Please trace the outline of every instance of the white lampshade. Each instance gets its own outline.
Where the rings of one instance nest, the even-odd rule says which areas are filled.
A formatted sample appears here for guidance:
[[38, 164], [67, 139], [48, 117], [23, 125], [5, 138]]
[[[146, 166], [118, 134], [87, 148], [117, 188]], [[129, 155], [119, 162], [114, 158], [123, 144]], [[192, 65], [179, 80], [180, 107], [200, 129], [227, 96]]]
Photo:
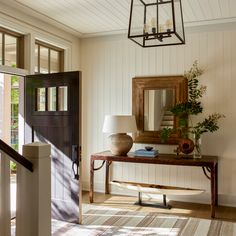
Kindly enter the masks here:
[[129, 133], [136, 132], [137, 130], [137, 128], [135, 116], [127, 115], [106, 115], [105, 118], [103, 128], [103, 132], [106, 133]]

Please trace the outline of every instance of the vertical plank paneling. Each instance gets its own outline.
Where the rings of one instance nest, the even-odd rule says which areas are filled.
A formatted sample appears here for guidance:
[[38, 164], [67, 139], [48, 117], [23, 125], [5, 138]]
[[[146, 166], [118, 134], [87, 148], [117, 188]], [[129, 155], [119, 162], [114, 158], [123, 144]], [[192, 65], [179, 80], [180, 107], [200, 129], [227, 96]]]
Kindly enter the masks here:
[[[236, 117], [235, 106], [236, 96], [235, 89], [236, 83], [234, 79], [236, 72], [236, 53], [234, 43], [236, 39], [235, 30], [198, 31], [186, 34], [186, 45], [177, 47], [168, 47], [144, 49], [120, 36], [115, 36], [82, 40], [82, 63], [83, 79], [86, 85], [85, 90], [86, 94], [84, 103], [86, 114], [85, 130], [86, 136], [85, 156], [89, 157], [84, 161], [84, 175], [85, 189], [89, 183], [88, 177], [89, 159], [90, 153], [107, 149], [107, 136], [101, 132], [104, 115], [109, 114], [131, 114], [132, 110], [132, 78], [136, 76], [153, 75], [182, 74], [191, 67], [192, 63], [197, 59], [205, 71], [199, 82], [207, 86], [207, 92], [202, 99], [205, 113], [192, 120], [197, 121], [214, 112], [224, 113], [227, 117], [220, 122], [220, 130], [212, 134], [204, 134], [202, 140], [203, 152], [207, 154], [215, 154], [220, 156], [220, 166], [219, 170], [220, 176], [220, 193], [226, 195], [230, 193], [232, 196], [236, 195], [236, 189], [231, 180], [236, 164], [234, 157], [236, 143], [234, 137], [236, 130], [234, 124]], [[209, 194], [209, 182], [198, 168], [143, 165], [124, 164], [114, 163], [112, 170], [112, 178], [121, 180], [173, 185], [206, 189]], [[97, 171], [95, 181], [95, 190], [103, 191], [104, 171]], [[154, 145], [162, 152], [173, 152], [174, 146]], [[133, 150], [146, 145], [135, 144]], [[117, 194], [119, 190], [113, 189]], [[223, 169], [228, 167], [227, 172]]]
[[[198, 60], [199, 62], [199, 37], [200, 37], [198, 33], [195, 33], [191, 35], [191, 45], [194, 45], [194, 47], [191, 47], [191, 57], [189, 59], [191, 62], [195, 60]], [[198, 177], [196, 176], [199, 176], [201, 171], [202, 171], [201, 169], [193, 167], [189, 168], [188, 167], [189, 172], [188, 174], [191, 181], [190, 187], [191, 186], [196, 188], [197, 184], [199, 181]], [[187, 67], [186, 70], [188, 69]]]
[[[231, 96], [231, 101], [236, 101], [236, 92], [235, 94], [236, 82], [235, 78], [236, 72], [236, 68], [235, 64], [236, 60], [236, 49], [235, 45], [236, 35], [236, 31], [232, 31], [231, 33], [230, 31], [230, 47], [231, 53], [230, 57], [231, 65], [230, 72], [231, 70], [231, 88], [230, 92]], [[235, 183], [236, 173], [236, 166], [233, 166], [232, 172], [228, 171], [225, 173], [226, 177], [226, 179], [222, 170], [220, 173], [221, 178], [222, 178], [227, 180], [229, 184], [225, 186], [226, 185], [223, 185], [224, 189], [221, 189], [223, 193], [231, 190], [234, 195], [235, 195], [236, 189]], [[232, 160], [231, 155], [235, 150], [236, 144], [236, 140], [234, 139], [227, 140], [231, 142], [231, 144], [227, 149], [225, 148], [222, 152], [228, 159], [227, 165], [225, 165], [226, 169], [230, 168], [231, 165], [232, 167]], [[231, 111], [233, 110], [231, 109], [235, 109], [236, 105], [234, 104], [233, 103], [227, 117], [229, 117], [229, 124], [228, 137], [233, 137], [234, 134], [235, 136], [235, 129], [231, 128], [234, 127], [234, 123], [236, 119], [236, 113]], [[236, 4], [234, 0], [235, 6]]]
[[[199, 34], [199, 63], [202, 65], [204, 65], [204, 70], [206, 71], [202, 77], [201, 81], [202, 81], [205, 86], [205, 82], [207, 79], [207, 73], [208, 59], [208, 55], [207, 51], [208, 47], [208, 33], [206, 32], [202, 32], [204, 33]], [[203, 189], [209, 189], [209, 185], [207, 180], [206, 182], [205, 176], [200, 173], [199, 174], [199, 179], [197, 182], [197, 186], [198, 188], [203, 187]], [[206, 97], [206, 93], [202, 99], [202, 100], [204, 104], [204, 98]]]
[[[83, 166], [84, 170], [89, 170], [90, 166], [89, 157], [90, 153], [94, 151], [92, 150], [91, 149], [91, 141], [89, 140], [91, 136], [91, 131], [90, 133], [91, 127], [91, 120], [92, 118], [90, 114], [89, 116], [89, 112], [91, 108], [91, 106], [82, 106], [82, 129], [83, 145], [82, 152], [83, 162]], [[88, 52], [89, 52], [87, 44], [83, 40], [83, 46], [81, 52], [84, 55], [83, 60], [81, 65], [84, 69], [82, 75], [83, 78], [90, 78], [91, 69], [90, 67], [91, 63], [85, 63], [89, 60], [89, 56]], [[92, 80], [87, 79], [83, 79], [82, 86], [82, 102], [86, 101], [89, 105], [90, 103], [90, 92], [89, 87], [90, 89], [90, 81]], [[82, 176], [83, 174], [83, 180], [88, 180], [89, 178], [89, 171], [83, 171]]]
[[[97, 107], [96, 105], [97, 123], [96, 125], [97, 129], [97, 134], [96, 136], [103, 132], [102, 131], [102, 130], [104, 118], [104, 112], [105, 106], [103, 106], [104, 102], [104, 80], [105, 68], [104, 63], [105, 65], [104, 55], [104, 51], [105, 51], [103, 42], [99, 42], [98, 48], [97, 59], [97, 68], [95, 71], [97, 79], [96, 78], [97, 84], [96, 83], [97, 89]], [[104, 147], [104, 139], [98, 139], [97, 148], [95, 149], [100, 150], [99, 147]], [[105, 168], [101, 173], [99, 177], [101, 178], [101, 183], [103, 182], [105, 175]]]
[[[157, 67], [156, 58], [156, 50], [155, 48], [151, 48], [148, 53], [148, 74], [153, 75], [151, 76], [155, 75], [156, 67]], [[149, 182], [155, 182], [155, 165], [149, 165], [143, 168], [147, 169], [146, 170], [147, 180]], [[145, 175], [145, 171], [143, 174]], [[142, 180], [145, 181], [145, 180], [146, 179]]]

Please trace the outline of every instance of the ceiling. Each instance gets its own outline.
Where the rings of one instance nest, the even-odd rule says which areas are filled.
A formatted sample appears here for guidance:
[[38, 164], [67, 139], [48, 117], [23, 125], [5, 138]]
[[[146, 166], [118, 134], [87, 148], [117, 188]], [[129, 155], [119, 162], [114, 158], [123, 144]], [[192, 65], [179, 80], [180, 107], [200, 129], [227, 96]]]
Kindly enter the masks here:
[[[120, 33], [127, 31], [129, 16], [130, 4], [131, 0], [46, 0], [5, 0], [4, 3], [18, 10], [54, 25], [61, 27], [81, 37], [87, 37], [97, 35], [102, 35]], [[182, 0], [184, 18], [185, 26], [203, 25], [210, 24], [215, 24], [227, 22], [236, 22], [236, 0]]]

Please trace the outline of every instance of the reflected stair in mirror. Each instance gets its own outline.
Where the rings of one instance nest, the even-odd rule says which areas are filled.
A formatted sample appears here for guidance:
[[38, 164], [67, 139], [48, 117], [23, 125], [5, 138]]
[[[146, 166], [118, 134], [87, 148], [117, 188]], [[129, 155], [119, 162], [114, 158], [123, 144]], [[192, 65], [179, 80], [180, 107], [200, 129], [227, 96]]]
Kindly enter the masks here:
[[170, 111], [165, 111], [163, 116], [162, 119], [160, 126], [160, 130], [163, 130], [165, 128], [173, 128], [174, 126], [174, 116], [172, 112]]

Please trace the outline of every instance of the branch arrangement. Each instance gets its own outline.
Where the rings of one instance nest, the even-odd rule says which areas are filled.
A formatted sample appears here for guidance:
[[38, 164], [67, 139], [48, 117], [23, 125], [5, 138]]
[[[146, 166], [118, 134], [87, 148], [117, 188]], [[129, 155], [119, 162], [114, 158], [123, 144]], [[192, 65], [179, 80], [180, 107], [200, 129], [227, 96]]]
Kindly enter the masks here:
[[199, 77], [203, 74], [204, 70], [198, 67], [198, 63], [199, 62], [195, 61], [190, 70], [184, 73], [184, 77], [187, 78], [188, 84], [188, 102], [179, 103], [172, 107], [171, 111], [178, 119], [178, 129], [164, 128], [161, 134], [161, 139], [164, 143], [173, 132], [179, 132], [182, 138], [188, 138], [189, 133], [195, 134], [195, 139], [199, 139], [201, 135], [206, 132], [213, 132], [219, 129], [218, 123], [219, 119], [225, 117], [223, 114], [215, 113], [210, 115], [202, 121], [194, 125], [193, 126], [192, 121], [190, 126], [188, 126], [189, 116], [193, 115], [197, 115], [203, 112], [203, 108], [202, 104], [200, 100], [206, 91], [206, 86], [200, 85], [199, 82]]

